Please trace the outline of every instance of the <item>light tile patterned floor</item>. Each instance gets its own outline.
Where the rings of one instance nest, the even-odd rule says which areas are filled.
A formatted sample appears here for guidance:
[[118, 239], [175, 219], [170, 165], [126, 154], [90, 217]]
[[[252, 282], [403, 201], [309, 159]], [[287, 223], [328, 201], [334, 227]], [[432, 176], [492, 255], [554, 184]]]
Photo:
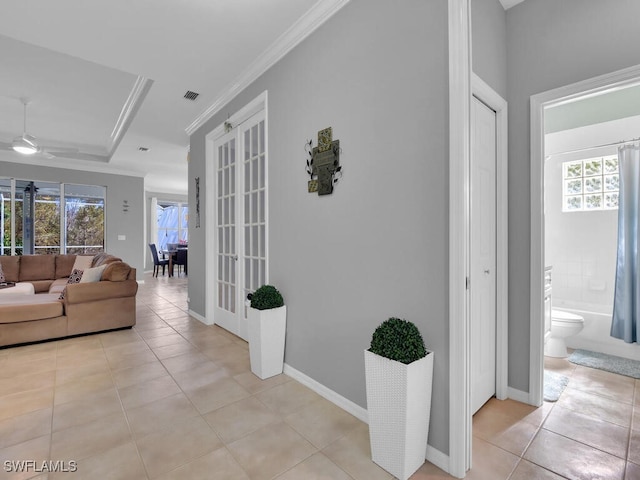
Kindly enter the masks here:
[[[133, 329], [0, 350], [0, 478], [75, 479], [278, 479], [283, 480], [332, 479], [388, 479], [392, 477], [369, 460], [368, 426], [284, 374], [262, 382], [250, 372], [247, 343], [218, 327], [202, 325], [187, 314], [185, 277], [154, 278], [147, 274], [138, 294], [138, 323]], [[488, 480], [514, 479], [593, 478], [640, 479], [640, 381], [572, 365], [562, 360], [548, 360], [547, 367], [571, 376], [570, 384], [558, 402], [536, 409], [517, 402], [491, 400], [474, 418], [474, 466], [466, 478]], [[76, 473], [35, 473], [33, 467], [21, 474], [5, 472], [5, 460], [36, 460], [41, 468], [43, 460], [77, 462]], [[416, 480], [452, 478], [428, 462], [412, 478]]]

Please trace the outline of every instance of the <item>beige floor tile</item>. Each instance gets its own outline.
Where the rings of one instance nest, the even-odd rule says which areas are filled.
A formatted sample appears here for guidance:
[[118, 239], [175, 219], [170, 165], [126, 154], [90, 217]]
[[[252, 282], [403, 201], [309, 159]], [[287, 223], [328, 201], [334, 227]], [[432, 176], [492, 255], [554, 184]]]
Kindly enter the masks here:
[[164, 376], [129, 386], [119, 389], [120, 398], [124, 407], [128, 410], [164, 398], [180, 393], [180, 389], [171, 376], [165, 374]]
[[174, 331], [172, 334], [166, 335], [156, 337], [145, 340], [149, 347], [153, 349], [169, 345], [184, 344], [190, 344], [182, 336]]
[[247, 351], [243, 357], [218, 360], [214, 362], [225, 370], [229, 376], [235, 376], [240, 374], [245, 373], [250, 371], [250, 365], [249, 352]]
[[199, 387], [205, 386], [224, 378], [228, 378], [226, 370], [208, 360], [190, 369], [174, 373], [172, 375], [174, 379], [183, 390], [193, 390]]
[[210, 361], [206, 356], [198, 352], [192, 352], [164, 359], [162, 359], [162, 363], [169, 372], [173, 375], [179, 372], [188, 371]]
[[149, 347], [144, 340], [139, 337], [135, 340], [124, 343], [115, 343], [105, 348], [104, 350], [108, 360], [115, 359], [126, 355], [137, 354], [151, 351]]
[[497, 408], [485, 410], [481, 409], [473, 418], [473, 435], [491, 444], [516, 455], [520, 457], [533, 439], [539, 428], [537, 425], [521, 420], [516, 420], [517, 417], [511, 416], [504, 414]]
[[15, 358], [11, 356], [7, 357], [0, 373], [0, 378], [5, 379], [13, 379], [20, 375], [35, 374], [50, 371], [55, 369], [55, 354], [54, 354], [45, 358], [40, 358], [32, 360], [26, 359], [22, 362], [20, 358]]
[[523, 459], [519, 463], [509, 480], [560, 480], [564, 478], [559, 475]]
[[46, 408], [13, 417], [0, 421], [0, 449], [51, 433], [51, 429], [53, 410], [52, 408]]
[[566, 409], [559, 405], [552, 410], [543, 428], [619, 457], [626, 458], [629, 434], [629, 429]]
[[200, 417], [194, 417], [162, 430], [157, 431], [146, 436], [137, 442], [144, 464], [150, 478], [155, 478], [208, 453], [222, 447], [222, 443], [208, 424]]
[[55, 370], [36, 373], [17, 375], [16, 377], [0, 379], [0, 396], [8, 395], [38, 388], [50, 388], [55, 386]]
[[92, 456], [82, 459], [77, 462], [77, 472], [71, 473], [50, 474], [50, 478], [55, 479], [92, 480], [96, 479], [105, 480], [139, 480], [148, 479], [136, 446], [133, 442], [128, 442]]
[[260, 480], [269, 479], [291, 468], [314, 453], [316, 449], [294, 430], [283, 422], [266, 426], [228, 445], [230, 451], [252, 480]]
[[569, 387], [616, 400], [625, 403], [633, 404], [633, 400], [635, 381], [633, 378], [604, 371], [581, 366], [577, 366], [573, 376], [570, 378]]
[[131, 441], [131, 437], [124, 413], [116, 413], [94, 421], [52, 433], [51, 455], [52, 459], [61, 460], [79, 460], [96, 455]]
[[251, 372], [245, 372], [235, 375], [233, 378], [252, 394], [262, 391], [283, 383], [290, 381], [290, 377], [284, 374], [277, 375], [263, 380]]
[[[50, 444], [50, 435], [44, 435], [0, 450], [0, 458], [2, 461], [2, 466], [0, 470], [0, 477], [20, 480], [25, 479], [32, 478], [37, 475], [37, 469], [42, 469], [42, 462], [47, 462], [50, 458], [49, 454]], [[18, 464], [21, 461], [31, 461], [36, 463], [31, 465]], [[7, 461], [11, 463], [6, 464]]]
[[106, 362], [106, 356], [101, 345], [100, 348], [86, 351], [82, 351], [75, 353], [66, 353], [63, 355], [57, 355], [56, 366], [58, 370], [76, 367], [80, 365], [102, 362]]
[[194, 389], [185, 390], [185, 392], [193, 404], [194, 404], [201, 414], [207, 413], [241, 399], [250, 396], [249, 392], [230, 377], [224, 377]]
[[268, 407], [277, 412], [283, 415], [293, 413], [308, 404], [321, 398], [318, 394], [294, 380], [290, 381], [256, 394], [256, 397]]
[[267, 425], [278, 422], [282, 419], [271, 410], [264, 406], [260, 401], [253, 397], [247, 397], [204, 415], [205, 420], [209, 423], [223, 441], [228, 444], [245, 436]]
[[536, 407], [510, 399], [503, 400], [499, 400], [493, 397], [474, 415], [474, 418], [483, 415], [497, 413], [502, 416], [508, 417], [513, 421], [523, 421], [538, 426], [542, 424], [546, 418], [554, 404], [545, 401], [541, 407]]
[[557, 358], [544, 356], [544, 369], [552, 371], [566, 376], [571, 377], [576, 368], [576, 364], [571, 363], [565, 358]]
[[95, 374], [86, 376], [79, 379], [75, 379], [63, 384], [59, 385], [55, 388], [55, 394], [54, 403], [57, 405], [71, 401], [79, 400], [86, 396], [102, 391], [112, 389], [114, 385], [112, 377], [109, 372], [102, 372]]
[[111, 347], [116, 346], [120, 346], [141, 341], [142, 340], [135, 330], [130, 329], [116, 331], [103, 333], [98, 336], [102, 344], [105, 349]]
[[425, 462], [410, 478], [410, 480], [436, 480], [451, 479], [455, 478], [436, 466], [428, 462]]
[[330, 443], [338, 439], [360, 424], [361, 421], [329, 401], [323, 398], [321, 398], [313, 402], [304, 406], [295, 412], [285, 417], [285, 421], [315, 446], [320, 450]]
[[95, 352], [102, 353], [103, 351], [103, 346], [99, 338], [95, 336], [84, 336], [70, 339], [60, 340], [58, 343], [57, 354], [58, 358], [71, 355], [90, 355]]
[[157, 480], [249, 480], [248, 476], [229, 452], [226, 448], [222, 447], [208, 454], [198, 458], [168, 473], [161, 475]]
[[634, 409], [632, 421], [632, 426], [631, 428], [635, 430], [640, 430], [640, 407], [636, 406], [635, 405]]
[[120, 369], [112, 372], [113, 378], [117, 387], [122, 388], [157, 378], [167, 375], [167, 372], [163, 365], [159, 362], [151, 362], [142, 365]]
[[521, 458], [478, 437], [473, 437], [472, 468], [467, 473], [466, 478], [470, 480], [483, 480], [487, 479], [496, 480], [507, 480]]
[[347, 434], [323, 449], [322, 453], [335, 463], [343, 470], [357, 480], [387, 480], [393, 478], [390, 474], [374, 463], [371, 458], [370, 443], [369, 439], [368, 426], [362, 423], [352, 430]]
[[571, 410], [625, 427], [631, 426], [632, 405], [597, 395], [567, 387], [556, 404]]
[[75, 380], [85, 378], [85, 377], [101, 373], [109, 372], [109, 365], [107, 361], [103, 359], [98, 359], [83, 364], [57, 369], [56, 378], [56, 384], [59, 385]]
[[529, 461], [565, 477], [580, 480], [584, 479], [615, 480], [623, 479], [626, 462], [619, 458], [549, 431], [542, 428], [523, 457]]
[[158, 400], [127, 411], [128, 418], [130, 427], [136, 438], [141, 438], [155, 431], [167, 428], [172, 425], [193, 417], [199, 416], [199, 412], [182, 392], [175, 395]]
[[189, 343], [185, 341], [185, 343], [173, 344], [160, 347], [154, 347], [153, 350], [154, 354], [160, 359], [170, 358], [171, 357], [187, 353], [194, 353], [198, 351], [194, 346]]
[[627, 462], [626, 470], [624, 479], [627, 480], [640, 480], [640, 465], [635, 464], [631, 462]]
[[[209, 342], [203, 345], [198, 344], [203, 354], [213, 361], [219, 361], [240, 360], [248, 357], [248, 352], [230, 340], [219, 335], [215, 335], [208, 336], [201, 336], [202, 342]], [[226, 342], [223, 345], [219, 345], [219, 342]], [[191, 342], [194, 343], [193, 339]]]
[[171, 335], [175, 334], [175, 330], [173, 328], [166, 326], [163, 321], [164, 326], [157, 328], [150, 329], [146, 330], [138, 331], [138, 334], [145, 340], [147, 340], [161, 336]]
[[108, 356], [109, 364], [112, 370], [117, 370], [129, 367], [139, 366], [148, 363], [155, 362], [158, 360], [151, 350], [146, 351], [141, 351], [137, 353], [128, 354], [120, 356]]
[[628, 460], [640, 466], [640, 431], [636, 430], [632, 430], [630, 435]]
[[351, 477], [323, 454], [319, 452], [310, 457], [276, 478], [279, 480], [297, 480], [301, 479], [310, 480], [351, 480]]
[[0, 397], [0, 420], [2, 420], [34, 411], [52, 407], [53, 403], [54, 388], [45, 388], [41, 389], [31, 390], [4, 396]]
[[111, 414], [122, 412], [122, 407], [116, 389], [114, 387], [87, 395], [77, 400], [55, 405], [53, 413], [53, 431], [57, 431], [78, 425], [91, 422]]

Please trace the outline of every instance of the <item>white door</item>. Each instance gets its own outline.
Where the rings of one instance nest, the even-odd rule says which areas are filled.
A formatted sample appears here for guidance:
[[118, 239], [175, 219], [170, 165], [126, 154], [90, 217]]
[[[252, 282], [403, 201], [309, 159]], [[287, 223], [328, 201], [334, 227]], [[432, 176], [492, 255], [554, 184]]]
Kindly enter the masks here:
[[471, 181], [470, 204], [471, 225], [470, 240], [470, 336], [471, 358], [471, 405], [473, 414], [496, 393], [496, 151], [496, 113], [473, 96], [471, 108]]
[[264, 112], [259, 112], [214, 142], [214, 163], [216, 167], [216, 250], [215, 264], [216, 276], [214, 322], [244, 339], [248, 339], [246, 299], [248, 294], [267, 282], [268, 277], [267, 258], [267, 151]]

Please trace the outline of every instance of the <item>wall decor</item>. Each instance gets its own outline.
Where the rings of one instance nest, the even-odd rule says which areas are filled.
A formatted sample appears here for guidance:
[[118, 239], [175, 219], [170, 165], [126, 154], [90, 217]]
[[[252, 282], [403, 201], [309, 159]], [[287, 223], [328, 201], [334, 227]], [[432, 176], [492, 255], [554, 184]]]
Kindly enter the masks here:
[[129, 211], [129, 207], [128, 200], [123, 200], [122, 212], [127, 213]]
[[200, 228], [200, 179], [199, 177], [195, 177], [195, 195], [196, 211], [196, 215], [195, 228]]
[[332, 139], [332, 126], [318, 132], [318, 146], [313, 148], [313, 141], [309, 140], [305, 145], [305, 150], [307, 154], [306, 165], [306, 170], [310, 177], [308, 184], [308, 193], [318, 192], [318, 195], [325, 195], [333, 193], [333, 187], [339, 180], [342, 176], [342, 167], [339, 163], [340, 151], [340, 141]]

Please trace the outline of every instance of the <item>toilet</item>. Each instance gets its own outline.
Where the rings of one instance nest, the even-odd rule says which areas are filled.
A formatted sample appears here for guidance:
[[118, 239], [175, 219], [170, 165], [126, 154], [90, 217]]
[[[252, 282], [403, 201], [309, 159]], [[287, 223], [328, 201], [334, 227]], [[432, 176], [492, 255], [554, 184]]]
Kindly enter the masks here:
[[584, 318], [578, 315], [572, 313], [559, 310], [552, 310], [551, 315], [551, 324], [550, 333], [545, 345], [545, 350], [544, 355], [552, 357], [563, 358], [568, 356], [565, 339], [579, 333], [584, 328]]

